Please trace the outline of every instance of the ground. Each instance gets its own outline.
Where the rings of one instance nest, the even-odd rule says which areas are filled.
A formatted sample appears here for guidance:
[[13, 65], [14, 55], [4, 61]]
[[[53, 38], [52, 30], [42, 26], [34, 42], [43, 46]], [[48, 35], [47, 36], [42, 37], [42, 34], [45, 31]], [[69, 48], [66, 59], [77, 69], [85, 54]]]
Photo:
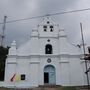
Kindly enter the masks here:
[[19, 89], [13, 88], [15, 89], [5, 88], [0, 88], [0, 90], [89, 90], [84, 88], [82, 89], [81, 89], [78, 87], [63, 87], [59, 86], [61, 87], [41, 87], [29, 89]]

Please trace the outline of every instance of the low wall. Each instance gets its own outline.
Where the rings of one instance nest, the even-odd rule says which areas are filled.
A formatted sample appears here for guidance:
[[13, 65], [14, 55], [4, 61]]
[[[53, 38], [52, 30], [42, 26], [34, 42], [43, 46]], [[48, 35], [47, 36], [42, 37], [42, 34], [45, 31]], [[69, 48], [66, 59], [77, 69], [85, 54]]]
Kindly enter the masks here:
[[6, 84], [2, 81], [0, 81], [0, 87], [4, 87], [5, 85]]

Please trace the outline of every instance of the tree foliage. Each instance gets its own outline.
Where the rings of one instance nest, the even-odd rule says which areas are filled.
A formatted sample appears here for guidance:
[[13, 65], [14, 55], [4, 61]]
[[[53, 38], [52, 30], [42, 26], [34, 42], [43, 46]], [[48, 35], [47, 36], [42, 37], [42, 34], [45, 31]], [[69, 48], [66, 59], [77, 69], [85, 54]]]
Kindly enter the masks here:
[[5, 66], [5, 63], [7, 56], [9, 48], [10, 47], [5, 47], [7, 48], [0, 46], [0, 81], [3, 81], [4, 79]]

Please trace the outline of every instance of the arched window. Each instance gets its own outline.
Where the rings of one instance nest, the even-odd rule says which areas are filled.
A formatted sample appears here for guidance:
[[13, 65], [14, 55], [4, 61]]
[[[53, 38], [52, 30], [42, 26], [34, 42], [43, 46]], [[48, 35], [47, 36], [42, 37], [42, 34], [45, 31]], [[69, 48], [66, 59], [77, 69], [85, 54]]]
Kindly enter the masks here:
[[47, 26], [45, 25], [43, 26], [45, 33], [47, 30]]
[[52, 45], [48, 44], [45, 46], [45, 54], [52, 54], [53, 53], [52, 49]]
[[54, 28], [51, 24], [50, 29], [50, 31], [53, 32]]

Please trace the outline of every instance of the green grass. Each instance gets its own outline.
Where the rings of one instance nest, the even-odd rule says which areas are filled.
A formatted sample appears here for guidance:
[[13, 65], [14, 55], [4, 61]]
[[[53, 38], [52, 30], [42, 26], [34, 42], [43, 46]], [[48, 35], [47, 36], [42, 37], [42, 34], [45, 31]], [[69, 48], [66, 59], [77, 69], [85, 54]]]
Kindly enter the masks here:
[[59, 87], [55, 90], [77, 90], [76, 87], [72, 87], [68, 86], [69, 87]]
[[[57, 88], [55, 89], [57, 90], [76, 90], [76, 87], [59, 87]], [[17, 89], [13, 89], [5, 88], [1, 87], [0, 90], [17, 90]], [[20, 90], [21, 90], [22, 89], [20, 89]], [[29, 89], [28, 88], [28, 90], [29, 90]], [[31, 89], [30, 88], [30, 90], [31, 90]], [[38, 90], [38, 89], [37, 88], [37, 90]], [[43, 90], [43, 89], [42, 88], [42, 90]], [[44, 88], [44, 90], [45, 90], [45, 89]], [[19, 90], [19, 89], [18, 89], [18, 90]]]
[[8, 90], [8, 89], [1, 87], [0, 86], [0, 90]]
[[76, 87], [63, 87], [63, 90], [76, 90]]

